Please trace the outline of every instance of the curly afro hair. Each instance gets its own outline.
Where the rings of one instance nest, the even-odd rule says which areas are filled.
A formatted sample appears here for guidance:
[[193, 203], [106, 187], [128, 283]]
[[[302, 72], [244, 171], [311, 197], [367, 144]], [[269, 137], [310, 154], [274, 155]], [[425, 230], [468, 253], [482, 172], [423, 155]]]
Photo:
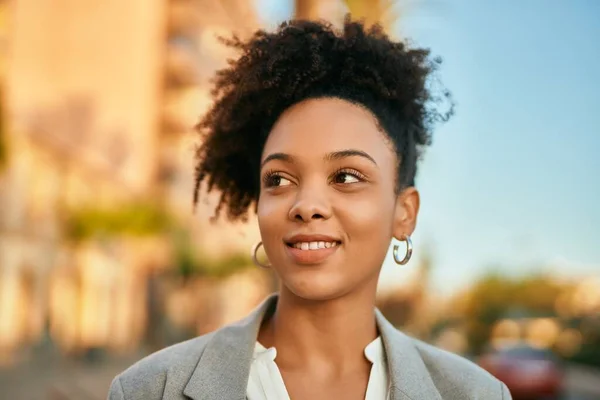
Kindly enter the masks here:
[[362, 22], [354, 21], [347, 17], [341, 30], [337, 31], [329, 23], [297, 20], [283, 23], [272, 33], [261, 30], [244, 42], [238, 38], [222, 39], [225, 44], [239, 51], [242, 55], [234, 60], [229, 60], [228, 67], [217, 72], [212, 93], [214, 105], [196, 127], [201, 137], [201, 144], [196, 151], [194, 205], [197, 201], [201, 182], [206, 181], [208, 191], [218, 189], [221, 194], [216, 210], [217, 217], [225, 206], [229, 220], [246, 219], [249, 207], [257, 202], [260, 190], [259, 175], [261, 154], [269, 132], [279, 116], [289, 107], [308, 98], [329, 97], [341, 98], [367, 108], [377, 119], [381, 128], [389, 137], [395, 148], [399, 162], [396, 186], [397, 190], [414, 185], [417, 161], [423, 147], [430, 144], [432, 126], [435, 122], [447, 120], [452, 113], [452, 106], [442, 113], [437, 110], [439, 103], [450, 99], [450, 94], [444, 90], [434, 94], [428, 79], [441, 63], [439, 59], [430, 59], [427, 49], [409, 49], [405, 43], [392, 41], [377, 24], [367, 29]]

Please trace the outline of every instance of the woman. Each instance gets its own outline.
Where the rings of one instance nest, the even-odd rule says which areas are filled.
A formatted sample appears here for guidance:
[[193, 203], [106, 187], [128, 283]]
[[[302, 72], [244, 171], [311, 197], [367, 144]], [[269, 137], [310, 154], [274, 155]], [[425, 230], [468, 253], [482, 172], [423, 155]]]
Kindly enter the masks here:
[[281, 280], [281, 289], [241, 322], [163, 350], [140, 361], [113, 380], [109, 399], [369, 399], [510, 399], [510, 394], [503, 384], [468, 361], [401, 334], [374, 307], [379, 273], [391, 240], [397, 238], [393, 253], [395, 262], [405, 265], [412, 253], [410, 237], [415, 227], [420, 199], [414, 184], [417, 160], [423, 147], [429, 144], [433, 122], [448, 119], [450, 112], [440, 113], [435, 105], [449, 96], [433, 94], [426, 83], [439, 62], [430, 60], [428, 51], [391, 41], [378, 27], [367, 29], [360, 23], [347, 19], [340, 33], [324, 23], [294, 21], [281, 25], [275, 33], [258, 32], [248, 41], [233, 40], [227, 43], [240, 51], [242, 56], [216, 75], [213, 107], [198, 127], [203, 139], [197, 153], [195, 202], [201, 182], [222, 193], [217, 211], [224, 211], [230, 219], [244, 219], [250, 207], [255, 206], [262, 239], [253, 252], [263, 246], [271, 267]]

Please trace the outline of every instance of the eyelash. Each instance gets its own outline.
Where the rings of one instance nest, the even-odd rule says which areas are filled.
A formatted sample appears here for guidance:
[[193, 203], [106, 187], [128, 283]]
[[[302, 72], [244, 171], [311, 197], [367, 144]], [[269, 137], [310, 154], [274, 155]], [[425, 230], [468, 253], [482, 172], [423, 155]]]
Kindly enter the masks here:
[[360, 181], [364, 181], [367, 179], [365, 175], [354, 169], [345, 168], [341, 168], [337, 170], [331, 175], [331, 180], [334, 180], [336, 176], [340, 175], [341, 174], [347, 174], [352, 176], [356, 178]]
[[[337, 170], [330, 176], [330, 180], [334, 182], [335, 178], [341, 174], [346, 174], [350, 175], [354, 177], [360, 181], [364, 181], [367, 179], [365, 175], [354, 169], [342, 168]], [[268, 170], [264, 175], [262, 180], [265, 187], [276, 187], [270, 180], [275, 177], [279, 177], [281, 178], [288, 179], [282, 176], [281, 173], [275, 170]]]
[[264, 175], [262, 180], [265, 187], [273, 187], [276, 185], [272, 185], [272, 182], [270, 182], [271, 178], [276, 177], [282, 177], [281, 173], [277, 171], [273, 170], [268, 170]]

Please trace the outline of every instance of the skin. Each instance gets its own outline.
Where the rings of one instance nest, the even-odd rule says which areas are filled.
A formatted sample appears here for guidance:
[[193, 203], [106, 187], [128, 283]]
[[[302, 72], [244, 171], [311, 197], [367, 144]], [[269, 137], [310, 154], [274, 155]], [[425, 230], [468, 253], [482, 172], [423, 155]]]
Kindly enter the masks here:
[[[274, 316], [263, 322], [258, 339], [265, 347], [275, 346], [277, 350], [276, 360], [291, 399], [364, 399], [371, 367], [364, 355], [364, 348], [378, 336], [374, 312], [376, 290], [380, 271], [392, 237], [400, 240], [414, 231], [419, 207], [419, 194], [415, 188], [408, 188], [399, 193], [394, 190], [397, 174], [398, 158], [389, 139], [379, 127], [375, 118], [367, 109], [338, 98], [308, 99], [291, 107], [276, 122], [265, 144], [261, 160], [261, 187], [257, 213], [264, 248], [271, 265], [281, 280], [280, 296]], [[308, 264], [300, 262], [291, 254], [287, 241], [296, 234], [326, 235], [337, 240], [340, 244], [323, 260]]]

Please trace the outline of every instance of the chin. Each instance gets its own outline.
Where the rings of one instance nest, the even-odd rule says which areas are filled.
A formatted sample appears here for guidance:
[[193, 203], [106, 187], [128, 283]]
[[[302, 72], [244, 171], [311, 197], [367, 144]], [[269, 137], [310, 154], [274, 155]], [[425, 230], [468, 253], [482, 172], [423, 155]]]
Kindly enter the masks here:
[[282, 284], [289, 292], [302, 299], [310, 301], [323, 301], [332, 300], [343, 296], [352, 291], [351, 285], [347, 282], [344, 282], [334, 277], [318, 277], [314, 276], [308, 279], [304, 276], [302, 280], [295, 277], [292, 279], [282, 279]]

